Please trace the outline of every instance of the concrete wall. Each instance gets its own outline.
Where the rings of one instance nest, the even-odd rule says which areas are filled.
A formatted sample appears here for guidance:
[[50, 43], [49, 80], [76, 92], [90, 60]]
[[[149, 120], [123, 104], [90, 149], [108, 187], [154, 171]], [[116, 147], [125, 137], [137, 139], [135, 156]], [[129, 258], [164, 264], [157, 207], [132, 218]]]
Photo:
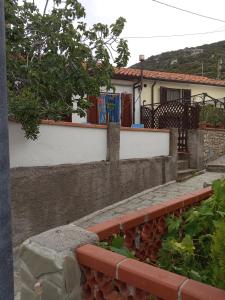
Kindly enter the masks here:
[[[10, 159], [11, 167], [53, 166], [63, 164], [83, 163], [97, 161], [108, 160], [107, 155], [107, 134], [107, 126], [97, 125], [84, 125], [69, 123], [59, 123], [49, 122], [49, 124], [40, 124], [40, 137], [35, 141], [27, 140], [24, 136], [24, 131], [21, 130], [20, 124], [13, 122], [9, 122]], [[121, 131], [121, 158], [141, 158], [165, 155], [169, 155], [169, 131], [162, 131], [143, 129], [130, 129], [130, 131]], [[114, 147], [115, 140], [111, 140], [110, 147]], [[118, 125], [118, 140], [120, 137], [120, 130]]]
[[[191, 89], [191, 95], [195, 95], [203, 93], [206, 93], [215, 98], [219, 99], [225, 97], [225, 87], [224, 87], [205, 85], [186, 83], [181, 83], [162, 81], [156, 81], [156, 83], [154, 87], [154, 102], [159, 104], [160, 100], [160, 87], [164, 87], [178, 89]], [[142, 101], [146, 100], [145, 104], [149, 103], [150, 105], [151, 101], [151, 89], [153, 82], [154, 81], [148, 80], [144, 80], [144, 84], [148, 85], [147, 86], [143, 88], [141, 97]]]
[[[29, 237], [57, 226], [69, 223], [90, 213], [122, 200], [146, 189], [174, 180], [176, 176], [177, 132], [173, 130], [169, 131], [134, 130], [134, 137], [138, 138], [138, 132], [142, 137], [140, 142], [144, 143], [148, 136], [162, 135], [162, 139], [167, 142], [167, 150], [164, 156], [160, 156], [150, 157], [151, 151], [149, 147], [149, 158], [143, 158], [120, 160], [120, 128], [118, 124], [110, 123], [106, 129], [97, 129], [104, 133], [107, 130], [106, 135], [106, 144], [107, 148], [104, 159], [100, 161], [53, 166], [13, 168], [11, 170], [11, 183], [12, 205], [13, 227], [14, 245], [17, 245]], [[49, 139], [51, 139], [51, 129], [56, 130], [61, 127], [64, 133], [64, 129], [77, 130], [77, 128], [62, 126], [55, 126], [45, 125], [50, 131]], [[27, 151], [23, 144], [20, 148], [13, 149], [13, 154], [16, 155], [16, 149], [19, 154], [20, 160], [23, 151]], [[88, 151], [94, 151], [95, 144], [88, 144]], [[46, 137], [44, 146], [48, 145], [46, 152], [51, 146]], [[34, 145], [30, 146], [36, 154], [35, 159], [39, 157]], [[49, 156], [54, 156], [55, 149], [51, 152], [47, 152]], [[64, 149], [67, 145], [64, 144], [60, 149]], [[58, 135], [59, 142], [61, 142], [60, 135]], [[79, 138], [85, 140], [84, 135]], [[136, 140], [132, 137], [133, 144]], [[63, 150], [61, 155], [65, 155], [66, 149], [64, 154]], [[138, 155], [142, 156], [140, 150]], [[27, 157], [30, 152], [26, 152]], [[42, 157], [45, 152], [41, 152]], [[132, 153], [128, 153], [130, 158]], [[30, 156], [27, 161], [31, 161]], [[19, 158], [16, 161], [20, 162]], [[75, 147], [74, 152], [77, 151]]]
[[14, 245], [18, 245], [27, 238], [34, 235], [60, 225], [66, 224], [93, 212], [124, 199], [144, 190], [176, 179], [176, 161], [172, 156], [143, 159], [137, 159], [123, 160], [111, 162], [100, 162], [62, 166], [23, 168], [11, 169], [11, 183], [12, 205]]
[[166, 156], [169, 155], [169, 133], [161, 131], [160, 132], [143, 130], [144, 131], [136, 130], [138, 131], [133, 130], [129, 130], [124, 128], [121, 132], [120, 137], [120, 159], [137, 158], [144, 158], [158, 156], [162, 155]]

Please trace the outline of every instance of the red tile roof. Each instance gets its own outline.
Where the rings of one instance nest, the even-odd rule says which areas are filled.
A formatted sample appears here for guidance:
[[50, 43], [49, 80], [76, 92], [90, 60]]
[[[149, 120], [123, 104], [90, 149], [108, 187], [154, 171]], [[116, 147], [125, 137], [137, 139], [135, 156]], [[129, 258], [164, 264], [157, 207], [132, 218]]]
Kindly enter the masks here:
[[[182, 82], [207, 85], [221, 86], [225, 87], [225, 80], [219, 80], [213, 79], [206, 77], [188, 74], [174, 73], [165, 72], [157, 71], [143, 70], [143, 76], [145, 79], [160, 80], [165, 81]], [[140, 78], [141, 73], [140, 69], [126, 68], [115, 68], [115, 73], [116, 77], [121, 78], [131, 79]]]

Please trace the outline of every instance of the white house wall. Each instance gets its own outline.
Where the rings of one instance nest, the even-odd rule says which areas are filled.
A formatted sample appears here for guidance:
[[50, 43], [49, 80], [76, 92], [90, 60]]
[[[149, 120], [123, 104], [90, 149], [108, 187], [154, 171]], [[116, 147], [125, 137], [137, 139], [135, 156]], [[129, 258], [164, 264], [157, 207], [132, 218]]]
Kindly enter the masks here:
[[[164, 87], [178, 89], [190, 89], [191, 91], [191, 95], [195, 95], [203, 93], [206, 93], [215, 98], [219, 99], [225, 97], [225, 87], [213, 86], [207, 85], [193, 84], [185, 83], [181, 83], [162, 81], [157, 81], [156, 79], [156, 83], [154, 87], [154, 102], [159, 104], [160, 100], [160, 87]], [[151, 104], [151, 91], [153, 83], [153, 81], [149, 80], [145, 80], [144, 82], [147, 86], [143, 88], [141, 97], [142, 99], [142, 103], [145, 99], [147, 105], [147, 103]]]

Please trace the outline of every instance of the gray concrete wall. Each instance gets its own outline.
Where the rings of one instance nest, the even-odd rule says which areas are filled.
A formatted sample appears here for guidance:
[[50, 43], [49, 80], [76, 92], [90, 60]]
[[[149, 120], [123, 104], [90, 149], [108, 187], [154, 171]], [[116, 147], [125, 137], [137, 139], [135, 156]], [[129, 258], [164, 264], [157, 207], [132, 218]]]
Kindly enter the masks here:
[[172, 156], [166, 157], [159, 157], [147, 159], [135, 159], [107, 162], [105, 161], [93, 163], [69, 165], [64, 165], [52, 167], [19, 168], [11, 170], [12, 215], [13, 219], [14, 245], [18, 245], [29, 237], [54, 227], [69, 223], [95, 211], [124, 199], [142, 191], [169, 181], [175, 180], [176, 176], [176, 159]]
[[188, 148], [190, 156], [190, 162], [189, 160], [190, 168], [196, 169], [200, 169], [198, 170], [204, 169], [205, 165], [204, 158], [204, 131], [202, 130], [197, 130], [193, 129], [188, 131]]

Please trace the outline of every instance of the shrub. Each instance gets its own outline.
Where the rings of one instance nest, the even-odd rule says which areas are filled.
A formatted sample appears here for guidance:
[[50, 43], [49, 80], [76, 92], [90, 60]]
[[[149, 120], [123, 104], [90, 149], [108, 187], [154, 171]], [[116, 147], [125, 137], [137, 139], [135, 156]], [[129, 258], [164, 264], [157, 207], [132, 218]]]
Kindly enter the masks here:
[[192, 208], [185, 212], [182, 216], [178, 217], [172, 216], [167, 219], [168, 232], [164, 238], [159, 254], [158, 265], [163, 268], [175, 272], [193, 279], [225, 289], [225, 223], [224, 219], [225, 215], [225, 181], [218, 180], [213, 183], [214, 194], [200, 205]]

